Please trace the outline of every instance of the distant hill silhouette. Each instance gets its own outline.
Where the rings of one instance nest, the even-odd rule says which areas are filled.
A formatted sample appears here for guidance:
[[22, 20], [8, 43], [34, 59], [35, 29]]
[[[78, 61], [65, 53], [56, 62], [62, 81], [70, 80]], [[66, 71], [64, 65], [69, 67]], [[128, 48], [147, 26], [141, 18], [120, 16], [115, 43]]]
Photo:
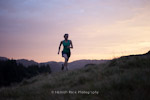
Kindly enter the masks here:
[[19, 60], [18, 58], [17, 63], [20, 63], [27, 67], [31, 65], [38, 65], [38, 63], [33, 60], [20, 59]]
[[[61, 71], [61, 67], [63, 63], [64, 62], [58, 62], [52, 61], [40, 63], [36, 62], [33, 60], [21, 59], [17, 59], [19, 60], [16, 60], [18, 64], [20, 63], [27, 67], [33, 65], [39, 65], [46, 64], [44, 65], [48, 64], [51, 68], [52, 73], [53, 72], [57, 72]], [[107, 62], [109, 60], [89, 60], [83, 59], [85, 60], [78, 60], [68, 63], [68, 66], [69, 70], [72, 70], [81, 68], [88, 64], [99, 64]], [[8, 58], [4, 57], [0, 57], [0, 60], [8, 60]]]
[[5, 57], [0, 57], [0, 60], [4, 60], [4, 61], [9, 59]]
[[[20, 63], [27, 67], [31, 65], [38, 65], [47, 64], [51, 67], [51, 71], [53, 72], [57, 72], [61, 71], [61, 67], [63, 63], [64, 62], [58, 62], [52, 61], [40, 63], [36, 62], [33, 60], [21, 59], [17, 59], [19, 60], [16, 60], [18, 64]], [[88, 60], [84, 59], [82, 60], [78, 60], [68, 63], [68, 66], [69, 70], [72, 70], [81, 68], [89, 64], [98, 64], [105, 63], [110, 60]], [[133, 56], [137, 56], [150, 55], [150, 51], [146, 52], [148, 53], [136, 55], [130, 55], [126, 57]], [[8, 60], [8, 58], [4, 57], [0, 57], [0, 60]]]
[[[109, 60], [78, 60], [76, 61], [75, 61], [68, 63], [68, 69], [71, 70], [78, 69], [83, 67], [88, 64], [99, 64], [107, 62]], [[47, 62], [42, 64], [49, 64], [51, 67], [52, 72], [56, 72], [61, 71], [61, 67], [63, 63], [64, 62], [58, 62], [50, 61], [52, 62]]]
[[[18, 60], [14, 59], [12, 60], [16, 60], [18, 64], [20, 63], [27, 67], [33, 65], [38, 65], [38, 63], [33, 60], [21, 59], [16, 59]], [[4, 57], [0, 57], [0, 60], [4, 61], [7, 60], [11, 60], [11, 59]]]
[[150, 51], [149, 51], [144, 55], [150, 55]]
[[63, 63], [64, 62], [60, 62], [50, 61], [49, 62], [41, 63], [38, 64], [49, 64], [47, 65], [51, 66], [51, 70], [52, 72], [56, 72], [61, 71], [61, 67]]

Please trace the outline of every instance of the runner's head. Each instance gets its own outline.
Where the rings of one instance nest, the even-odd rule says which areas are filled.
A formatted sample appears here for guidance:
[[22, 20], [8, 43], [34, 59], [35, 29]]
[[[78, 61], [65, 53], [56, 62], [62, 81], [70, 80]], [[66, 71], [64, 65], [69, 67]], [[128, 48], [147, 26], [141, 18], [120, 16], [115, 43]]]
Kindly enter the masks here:
[[69, 35], [68, 34], [67, 32], [64, 36], [65, 40], [67, 40]]

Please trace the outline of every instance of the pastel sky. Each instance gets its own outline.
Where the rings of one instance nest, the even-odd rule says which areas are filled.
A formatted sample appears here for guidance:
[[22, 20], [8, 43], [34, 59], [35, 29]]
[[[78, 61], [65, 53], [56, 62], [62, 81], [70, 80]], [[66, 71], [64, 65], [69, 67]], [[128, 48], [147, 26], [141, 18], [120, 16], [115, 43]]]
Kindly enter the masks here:
[[110, 59], [124, 55], [145, 53], [150, 50], [150, 0], [0, 0], [0, 56], [17, 59], [25, 59], [34, 60], [38, 62], [57, 61], [61, 61], [65, 60], [61, 56], [57, 54], [60, 41], [64, 39], [63, 36], [65, 33], [69, 33], [69, 39], [73, 41], [74, 49], [71, 50], [72, 54], [70, 60], [71, 61], [82, 59]]

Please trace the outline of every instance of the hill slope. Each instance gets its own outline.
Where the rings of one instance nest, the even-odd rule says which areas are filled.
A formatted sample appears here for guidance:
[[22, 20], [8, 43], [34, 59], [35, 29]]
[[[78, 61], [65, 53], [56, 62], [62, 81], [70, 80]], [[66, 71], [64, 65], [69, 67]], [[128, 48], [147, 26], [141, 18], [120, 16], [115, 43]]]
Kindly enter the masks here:
[[[106, 63], [101, 64], [97, 65], [90, 65], [84, 68], [80, 69], [78, 69], [66, 72], [59, 72], [57, 73], [40, 75], [29, 80], [25, 80], [20, 84], [16, 86], [5, 88], [0, 89], [0, 100], [150, 100], [150, 77], [149, 79], [150, 73], [150, 55], [148, 52], [147, 54], [141, 55], [137, 55], [127, 56], [116, 59], [114, 59]], [[52, 93], [55, 92], [57, 93]]]

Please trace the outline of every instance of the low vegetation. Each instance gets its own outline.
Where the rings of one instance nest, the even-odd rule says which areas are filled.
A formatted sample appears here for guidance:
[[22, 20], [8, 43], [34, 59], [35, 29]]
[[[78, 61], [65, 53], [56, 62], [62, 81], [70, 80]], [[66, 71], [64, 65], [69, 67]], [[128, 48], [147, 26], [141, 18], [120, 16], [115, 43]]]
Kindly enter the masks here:
[[0, 100], [150, 100], [150, 94], [149, 96], [150, 90], [150, 54], [145, 54], [147, 55], [140, 55], [121, 57], [117, 59], [114, 59], [106, 63], [98, 65], [93, 65], [89, 64], [89, 65], [81, 69], [77, 69], [72, 71], [68, 71], [60, 72], [49, 74], [45, 74], [39, 75], [28, 80], [26, 80], [22, 81], [19, 85], [10, 87], [4, 87], [0, 89]]

